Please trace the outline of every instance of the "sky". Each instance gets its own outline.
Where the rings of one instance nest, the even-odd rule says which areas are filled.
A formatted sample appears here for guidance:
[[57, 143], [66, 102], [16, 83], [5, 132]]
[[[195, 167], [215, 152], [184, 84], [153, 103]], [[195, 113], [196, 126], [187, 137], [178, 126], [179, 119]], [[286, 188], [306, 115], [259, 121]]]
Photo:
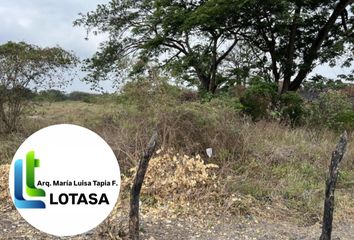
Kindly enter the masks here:
[[[101, 35], [96, 36], [90, 35], [89, 40], [85, 40], [86, 34], [86, 30], [81, 27], [73, 27], [73, 21], [79, 17], [78, 13], [84, 13], [95, 10], [97, 5], [109, 2], [109, 0], [0, 0], [0, 24], [1, 28], [0, 41], [0, 45], [9, 41], [23, 41], [43, 47], [52, 47], [58, 45], [67, 50], [72, 50], [76, 55], [82, 59], [90, 57], [97, 50], [99, 43], [105, 40], [105, 37]], [[325, 66], [319, 66], [313, 71], [311, 75], [318, 73], [331, 78], [335, 78], [338, 74], [349, 73], [348, 69], [344, 70], [338, 67], [332, 68]], [[85, 75], [81, 72], [78, 77], [72, 84], [64, 90], [68, 92], [75, 91], [81, 91], [92, 92], [89, 85], [79, 80]], [[108, 82], [102, 84], [105, 91], [112, 92], [116, 89], [111, 89], [111, 84]]]
[[[82, 59], [90, 57], [97, 50], [99, 43], [105, 39], [104, 35], [95, 37], [91, 34], [89, 40], [85, 40], [86, 34], [86, 30], [81, 27], [73, 27], [73, 21], [79, 17], [78, 13], [85, 13], [96, 9], [97, 4], [103, 4], [109, 2], [109, 0], [0, 0], [0, 24], [1, 28], [0, 41], [0, 45], [10, 41], [14, 42], [23, 41], [43, 47], [53, 47], [58, 45], [66, 50], [72, 50], [76, 55]], [[72, 91], [84, 91], [91, 92], [90, 86], [79, 80], [84, 74], [80, 73], [77, 79], [69, 86], [64, 90], [69, 92]], [[113, 91], [107, 83], [104, 87], [106, 91]]]

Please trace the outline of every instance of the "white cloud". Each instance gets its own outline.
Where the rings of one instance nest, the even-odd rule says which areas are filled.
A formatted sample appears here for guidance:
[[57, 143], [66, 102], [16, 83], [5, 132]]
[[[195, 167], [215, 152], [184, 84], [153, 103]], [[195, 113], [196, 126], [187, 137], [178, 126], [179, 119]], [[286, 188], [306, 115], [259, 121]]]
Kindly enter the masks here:
[[32, 20], [27, 18], [19, 18], [17, 22], [19, 23], [17, 24], [24, 28], [30, 28], [32, 24]]

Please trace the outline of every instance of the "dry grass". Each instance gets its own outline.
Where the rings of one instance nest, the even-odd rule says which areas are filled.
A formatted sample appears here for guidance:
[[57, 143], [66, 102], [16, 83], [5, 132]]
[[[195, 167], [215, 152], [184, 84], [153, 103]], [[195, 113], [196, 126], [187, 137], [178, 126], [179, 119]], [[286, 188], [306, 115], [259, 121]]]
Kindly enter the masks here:
[[[218, 190], [202, 191], [205, 206], [213, 200], [219, 212], [227, 212], [238, 215], [252, 214], [262, 216], [286, 218], [292, 214], [292, 219], [309, 224], [320, 220], [325, 178], [331, 154], [340, 134], [331, 131], [300, 128], [291, 129], [274, 122], [264, 121], [253, 123], [239, 116], [232, 108], [217, 101], [203, 104], [196, 102], [187, 102], [176, 104], [167, 100], [142, 107], [132, 104], [108, 102], [98, 103], [69, 102], [43, 103], [23, 122], [22, 131], [0, 138], [0, 155], [1, 163], [9, 163], [15, 151], [24, 139], [39, 128], [59, 123], [70, 123], [87, 127], [98, 133], [109, 143], [116, 154], [123, 172], [129, 176], [129, 170], [136, 165], [153, 128], [157, 128], [160, 136], [160, 145], [165, 149], [174, 149], [174, 153], [185, 154], [193, 157], [199, 154], [207, 163], [214, 163], [220, 166], [217, 175]], [[350, 133], [348, 151], [341, 167], [340, 180], [338, 185], [340, 189], [337, 193], [337, 218], [346, 219], [349, 213], [354, 213], [353, 187], [354, 177], [354, 148], [352, 143], [354, 135]], [[157, 206], [152, 193], [142, 195], [145, 202], [151, 202], [150, 207]], [[206, 157], [205, 148], [213, 147], [214, 155], [210, 159]], [[177, 185], [180, 191], [184, 191], [185, 186]], [[197, 200], [186, 199], [186, 204]], [[173, 195], [169, 201], [174, 201]]]
[[[228, 176], [237, 176], [237, 184], [227, 184], [230, 188], [230, 192], [240, 192], [244, 194], [248, 194], [265, 203], [278, 206], [279, 209], [284, 208], [297, 211], [292, 215], [301, 222], [313, 223], [321, 219], [324, 191], [325, 181], [332, 152], [338, 140], [339, 134], [328, 131], [314, 131], [304, 128], [290, 129], [273, 122], [259, 122], [255, 124], [244, 124], [241, 133], [244, 139], [244, 155], [236, 162], [230, 164], [226, 171]], [[353, 200], [348, 201], [354, 192], [351, 183], [354, 179], [353, 170], [353, 145], [349, 143], [348, 150], [341, 168], [339, 182], [339, 186], [346, 186], [344, 190], [337, 193], [337, 201], [338, 207], [336, 210], [341, 213], [337, 216], [342, 216], [349, 212], [353, 211]], [[352, 133], [349, 138], [350, 143], [354, 137]]]
[[7, 165], [0, 165], [0, 201], [2, 204], [0, 211], [1, 211], [5, 210], [2, 208], [5, 206], [7, 210], [9, 205], [10, 205], [11, 200], [10, 195], [8, 188], [8, 178], [10, 165], [6, 164]]

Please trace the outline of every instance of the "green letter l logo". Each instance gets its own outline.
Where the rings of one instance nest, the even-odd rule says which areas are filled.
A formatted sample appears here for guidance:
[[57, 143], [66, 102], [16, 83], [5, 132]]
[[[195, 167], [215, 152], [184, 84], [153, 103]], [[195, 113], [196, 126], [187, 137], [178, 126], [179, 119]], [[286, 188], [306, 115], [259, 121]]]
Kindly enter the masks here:
[[29, 196], [34, 197], [44, 197], [45, 195], [45, 191], [42, 189], [37, 189], [35, 186], [35, 169], [36, 167], [40, 167], [40, 161], [39, 159], [35, 159], [35, 155], [34, 151], [31, 151], [27, 153], [26, 160], [26, 191]]

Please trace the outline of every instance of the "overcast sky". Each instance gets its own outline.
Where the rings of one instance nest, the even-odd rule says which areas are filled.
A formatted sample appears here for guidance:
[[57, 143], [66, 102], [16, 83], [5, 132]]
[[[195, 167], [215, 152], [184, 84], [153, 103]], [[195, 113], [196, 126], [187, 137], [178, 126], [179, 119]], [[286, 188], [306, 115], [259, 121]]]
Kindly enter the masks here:
[[[100, 42], [104, 40], [104, 36], [93, 37], [91, 34], [89, 40], [85, 40], [86, 32], [84, 28], [77, 27], [73, 27], [73, 21], [78, 18], [78, 12], [85, 13], [96, 9], [97, 4], [107, 3], [110, 0], [0, 0], [0, 24], [1, 28], [0, 41], [0, 45], [9, 41], [23, 41], [45, 47], [52, 47], [58, 45], [67, 50], [73, 50], [78, 57], [83, 58], [90, 57], [96, 50]], [[66, 90], [69, 91], [77, 90], [84, 91], [90, 91], [90, 86], [77, 80]], [[105, 90], [110, 90], [107, 86]]]
[[[85, 13], [96, 9], [97, 4], [107, 3], [110, 0], [0, 0], [0, 23], [1, 29], [0, 40], [0, 44], [10, 41], [23, 41], [45, 47], [50, 47], [58, 45], [67, 50], [73, 50], [78, 57], [82, 58], [86, 58], [91, 56], [96, 51], [98, 44], [104, 40], [104, 36], [99, 36], [95, 37], [91, 35], [88, 41], [85, 40], [86, 34], [85, 28], [73, 27], [73, 21], [78, 18], [78, 12]], [[314, 71], [329, 77], [334, 78], [339, 74], [347, 72], [339, 68], [331, 68], [324, 66], [320, 66]], [[76, 90], [83, 91], [90, 91], [90, 86], [77, 79], [66, 91], [72, 91]], [[107, 82], [104, 87], [106, 91], [112, 91]]]

